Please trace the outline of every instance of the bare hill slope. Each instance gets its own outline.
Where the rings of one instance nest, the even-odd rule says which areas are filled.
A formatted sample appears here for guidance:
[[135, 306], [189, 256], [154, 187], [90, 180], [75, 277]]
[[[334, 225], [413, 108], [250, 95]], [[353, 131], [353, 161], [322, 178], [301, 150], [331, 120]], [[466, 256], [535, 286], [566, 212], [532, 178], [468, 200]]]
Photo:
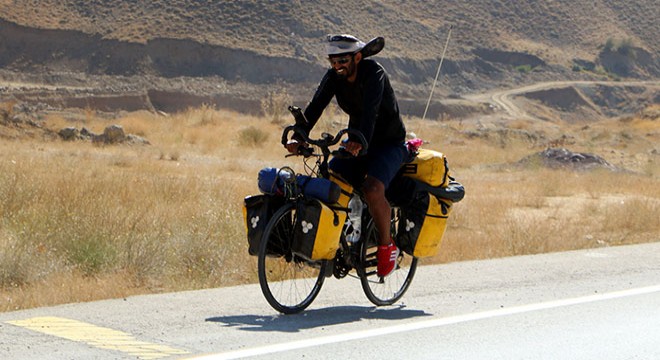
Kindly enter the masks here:
[[[659, 6], [655, 0], [574, 2], [565, 0], [548, 2], [499, 0], [461, 2], [357, 1], [349, 2], [279, 1], [148, 1], [22, 1], [0, 0], [0, 74], [16, 80], [18, 74], [29, 74], [43, 82], [90, 82], [82, 76], [123, 76], [119, 84], [105, 78], [99, 83], [142, 90], [149, 89], [167, 90], [178, 87], [171, 79], [185, 76], [199, 80], [188, 84], [188, 92], [208, 93], [216, 84], [221, 84], [221, 92], [248, 97], [258, 97], [280, 84], [305, 84], [291, 89], [308, 95], [326, 63], [322, 55], [324, 34], [349, 31], [365, 40], [378, 35], [386, 36], [387, 46], [378, 58], [390, 71], [403, 97], [423, 98], [432, 80], [449, 28], [453, 26], [451, 42], [443, 68], [444, 81], [438, 95], [461, 94], [550, 80], [601, 80], [609, 78], [631, 78], [654, 79], [660, 77]], [[212, 80], [212, 84], [200, 82], [199, 78]]]
[[78, 30], [88, 34], [98, 34], [104, 38], [133, 42], [144, 42], [158, 38], [189, 39], [214, 45], [251, 50], [264, 55], [314, 58], [318, 56], [314, 44], [325, 34], [331, 32], [351, 32], [365, 38], [378, 35], [386, 35], [391, 54], [414, 59], [435, 58], [450, 23], [456, 27], [455, 38], [460, 47], [453, 53], [468, 56], [470, 50], [481, 47], [527, 51], [541, 55], [545, 52], [593, 59], [598, 47], [611, 38], [629, 38], [638, 46], [654, 53], [660, 51], [659, 26], [660, 6], [654, 0], [638, 0], [626, 2], [603, 0], [588, 2], [563, 1], [540, 2], [533, 1], [487, 0], [464, 2], [353, 1], [349, 2], [291, 1], [284, 2], [240, 1], [213, 2], [209, 1], [77, 1], [31, 0], [19, 2], [4, 0], [0, 2], [0, 12], [6, 20], [30, 27], [46, 29]]

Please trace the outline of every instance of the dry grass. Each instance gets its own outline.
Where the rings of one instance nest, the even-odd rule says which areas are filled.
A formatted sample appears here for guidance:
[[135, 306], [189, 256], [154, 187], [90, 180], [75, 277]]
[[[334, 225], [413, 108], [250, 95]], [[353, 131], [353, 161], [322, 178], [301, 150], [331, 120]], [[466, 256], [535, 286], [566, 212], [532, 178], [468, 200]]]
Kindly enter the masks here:
[[[256, 260], [248, 255], [241, 210], [243, 196], [257, 192], [256, 173], [263, 167], [297, 163], [297, 159], [285, 159], [279, 140], [281, 126], [266, 118], [256, 118], [204, 107], [165, 117], [138, 111], [110, 121], [93, 114], [50, 114], [45, 123], [55, 129], [65, 126], [84, 126], [96, 133], [111, 123], [121, 124], [126, 131], [149, 139], [151, 146], [94, 146], [86, 142], [47, 142], [31, 139], [0, 142], [0, 255], [0, 311], [137, 294], [234, 285], [256, 281]], [[408, 119], [409, 129], [431, 142], [428, 147], [446, 152], [454, 173], [467, 188], [467, 198], [455, 206], [441, 252], [425, 264], [654, 241], [660, 240], [660, 225], [657, 220], [660, 204], [658, 156], [645, 159], [646, 174], [595, 172], [574, 173], [566, 171], [491, 165], [513, 162], [536, 151], [535, 145], [515, 138], [471, 138], [464, 133], [470, 126], [455, 122], [437, 123]], [[626, 130], [634, 141], [639, 131], [645, 134], [657, 132], [657, 124], [642, 119], [609, 124]], [[315, 131], [337, 129], [336, 115], [332, 110]], [[257, 130], [269, 137], [246, 142], [240, 134]], [[587, 132], [581, 146], [596, 148], [605, 145], [593, 141]], [[627, 149], [647, 150], [631, 141]], [[515, 123], [518, 129], [531, 126], [522, 122]]]
[[[236, 135], [244, 128], [257, 126], [260, 120], [203, 108], [166, 118], [144, 113], [131, 114], [116, 121], [129, 132], [138, 131], [156, 145], [144, 146], [95, 147], [88, 143], [37, 143], [33, 141], [17, 141], [0, 145], [5, 156], [0, 164], [0, 278], [0, 309], [5, 310], [136, 293], [229, 285], [255, 280], [255, 270], [245, 253], [241, 209], [243, 196], [256, 191], [256, 172], [275, 155], [259, 147], [240, 145]], [[89, 288], [110, 286], [93, 295], [91, 291], [65, 291], [51, 284], [77, 282], [94, 284]], [[101, 119], [93, 119], [82, 124], [75, 121], [67, 126], [85, 126], [96, 133], [109, 123]], [[268, 123], [258, 125], [265, 131], [277, 133], [279, 128]], [[59, 126], [66, 121], [59, 115], [52, 120]], [[30, 291], [45, 292], [42, 297], [29, 295]]]

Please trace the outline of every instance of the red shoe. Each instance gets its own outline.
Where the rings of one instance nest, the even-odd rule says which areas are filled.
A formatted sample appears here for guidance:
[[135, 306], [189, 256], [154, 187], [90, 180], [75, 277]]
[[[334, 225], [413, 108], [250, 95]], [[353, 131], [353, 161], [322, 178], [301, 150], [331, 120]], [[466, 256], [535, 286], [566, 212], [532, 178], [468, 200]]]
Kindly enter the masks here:
[[377, 266], [377, 276], [382, 277], [388, 276], [396, 267], [396, 262], [400, 252], [394, 243], [389, 244], [391, 245], [378, 245], [377, 258], [378, 263]]

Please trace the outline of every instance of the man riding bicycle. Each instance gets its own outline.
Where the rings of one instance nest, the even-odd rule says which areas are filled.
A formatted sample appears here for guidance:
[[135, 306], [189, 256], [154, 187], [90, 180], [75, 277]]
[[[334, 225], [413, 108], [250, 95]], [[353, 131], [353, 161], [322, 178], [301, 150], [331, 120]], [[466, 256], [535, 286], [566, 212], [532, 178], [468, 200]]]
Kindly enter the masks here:
[[[348, 127], [361, 131], [367, 141], [368, 153], [358, 156], [363, 146], [350, 136], [344, 146], [346, 150], [355, 156], [349, 159], [333, 158], [329, 165], [330, 169], [357, 187], [361, 188], [379, 234], [377, 275], [383, 277], [389, 275], [395, 267], [399, 250], [392, 240], [390, 232], [390, 205], [385, 196], [385, 191], [407, 157], [407, 149], [404, 145], [406, 130], [400, 115], [397, 101], [385, 70], [379, 63], [366, 57], [377, 53], [382, 47], [368, 53], [363, 53], [366, 44], [352, 35], [328, 35], [327, 54], [331, 67], [324, 76], [316, 92], [304, 111], [305, 116], [309, 123], [305, 130], [309, 133], [320, 117], [323, 111], [334, 97], [342, 110], [349, 115]], [[304, 145], [301, 141], [293, 139], [285, 146], [290, 153], [297, 153], [299, 146]]]

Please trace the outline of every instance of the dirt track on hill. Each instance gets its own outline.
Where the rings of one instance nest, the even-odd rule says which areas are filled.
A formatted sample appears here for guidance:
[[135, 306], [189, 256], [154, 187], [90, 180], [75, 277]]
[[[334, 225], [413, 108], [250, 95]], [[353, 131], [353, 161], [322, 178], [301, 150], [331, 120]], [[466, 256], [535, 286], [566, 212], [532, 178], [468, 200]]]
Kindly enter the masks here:
[[636, 87], [642, 87], [653, 90], [660, 90], [660, 81], [554, 81], [539, 83], [522, 87], [466, 96], [465, 98], [475, 102], [490, 103], [502, 110], [511, 118], [522, 119], [539, 120], [536, 116], [522, 107], [518, 106], [514, 98], [525, 94], [543, 90], [567, 88], [577, 86], [597, 86]]
[[[466, 95], [461, 99], [444, 99], [440, 100], [444, 108], [457, 108], [452, 114], [453, 117], [470, 117], [484, 115], [480, 112], [461, 111], [460, 107], [467, 103], [478, 109], [478, 105], [489, 104], [496, 117], [506, 119], [543, 120], [537, 113], [539, 109], [531, 108], [518, 99], [522, 97], [539, 100], [546, 107], [560, 111], [576, 110], [569, 107], [581, 106], [601, 115], [606, 113], [618, 115], [638, 111], [641, 105], [659, 101], [657, 93], [660, 88], [660, 81], [550, 81], [514, 88], [504, 89], [483, 93]], [[22, 102], [41, 102], [56, 107], [90, 107], [102, 111], [115, 111], [124, 110], [129, 111], [142, 110], [171, 112], [204, 103], [213, 103], [221, 109], [229, 105], [236, 106], [240, 101], [240, 95], [234, 96], [228, 94], [202, 97], [181, 91], [137, 91], [127, 92], [98, 89], [93, 86], [54, 85], [25, 82], [0, 82], [0, 101], [4, 97], [13, 97]], [[635, 98], [629, 101], [628, 109], [611, 108], [604, 110], [597, 104], [608, 104], [608, 99], [598, 99], [598, 91], [590, 91], [590, 95], [585, 95], [580, 89], [602, 87], [619, 89], [628, 96], [632, 93]], [[177, 108], [176, 102], [182, 102]], [[247, 107], [254, 109], [256, 105]], [[229, 106], [234, 110], [242, 110]], [[633, 88], [638, 91], [628, 91]]]

